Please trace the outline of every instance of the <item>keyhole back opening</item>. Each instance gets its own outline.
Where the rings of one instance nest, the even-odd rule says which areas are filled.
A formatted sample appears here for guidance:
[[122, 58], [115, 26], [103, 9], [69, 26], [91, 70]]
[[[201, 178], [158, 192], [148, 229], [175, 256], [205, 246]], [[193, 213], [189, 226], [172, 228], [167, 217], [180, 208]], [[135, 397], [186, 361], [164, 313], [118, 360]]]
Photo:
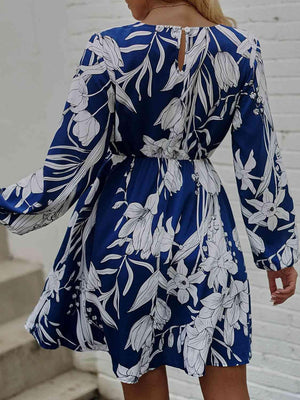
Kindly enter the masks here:
[[181, 29], [180, 40], [180, 45], [178, 55], [178, 68], [179, 72], [183, 72], [185, 71], [186, 45], [186, 33], [184, 29]]

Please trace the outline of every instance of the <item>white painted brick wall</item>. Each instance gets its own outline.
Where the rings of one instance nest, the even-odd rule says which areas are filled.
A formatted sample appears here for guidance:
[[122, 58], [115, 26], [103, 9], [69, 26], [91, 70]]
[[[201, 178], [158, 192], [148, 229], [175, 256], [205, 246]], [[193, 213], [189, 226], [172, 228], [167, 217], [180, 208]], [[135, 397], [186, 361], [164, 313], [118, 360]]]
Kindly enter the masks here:
[[[266, 272], [257, 268], [253, 262], [248, 240], [242, 220], [238, 195], [233, 170], [230, 136], [229, 134], [211, 159], [222, 179], [233, 208], [245, 257], [252, 293], [253, 341], [253, 357], [247, 368], [248, 383], [251, 400], [283, 400], [300, 399], [300, 295], [299, 291], [285, 303], [275, 308], [269, 300], [270, 297]], [[290, 0], [285, 1], [281, 0], [227, 0], [221, 1], [226, 15], [234, 17], [240, 26], [248, 29], [255, 33], [260, 39], [263, 51], [271, 106], [285, 165], [287, 169], [291, 193], [295, 200], [298, 226], [300, 219], [300, 188], [298, 183], [300, 179], [300, 74], [300, 1]], [[67, 0], [67, 5], [70, 39], [74, 54], [78, 57], [79, 50], [87, 33], [113, 26], [127, 24], [134, 21], [127, 7], [125, 0], [84, 0]], [[201, 399], [201, 391], [197, 379], [187, 376], [183, 371], [167, 366], [171, 399]], [[122, 399], [121, 384], [115, 379], [111, 369], [110, 357], [107, 353], [97, 352], [97, 366], [99, 373], [99, 385], [102, 393], [112, 399]]]

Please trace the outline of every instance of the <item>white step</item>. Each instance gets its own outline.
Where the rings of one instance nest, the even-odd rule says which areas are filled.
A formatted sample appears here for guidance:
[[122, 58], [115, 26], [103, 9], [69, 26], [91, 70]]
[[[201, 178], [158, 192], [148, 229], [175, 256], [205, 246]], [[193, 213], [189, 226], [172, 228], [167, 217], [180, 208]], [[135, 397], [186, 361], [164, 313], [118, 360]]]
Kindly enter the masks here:
[[0, 262], [0, 324], [4, 323], [21, 316], [30, 313], [33, 309], [42, 291], [44, 283], [43, 271], [41, 265], [28, 262], [24, 260], [16, 259], [6, 260]]
[[97, 375], [88, 372], [84, 372], [73, 369], [49, 380], [45, 382], [29, 389], [9, 399], [10, 400], [93, 400], [100, 399], [97, 386]]
[[11, 396], [15, 395], [21, 391], [52, 378], [73, 368], [72, 350], [65, 347], [61, 347], [54, 350], [43, 349], [29, 332], [25, 330], [24, 326], [27, 316], [27, 314], [9, 322], [0, 325], [0, 400], [6, 399]]

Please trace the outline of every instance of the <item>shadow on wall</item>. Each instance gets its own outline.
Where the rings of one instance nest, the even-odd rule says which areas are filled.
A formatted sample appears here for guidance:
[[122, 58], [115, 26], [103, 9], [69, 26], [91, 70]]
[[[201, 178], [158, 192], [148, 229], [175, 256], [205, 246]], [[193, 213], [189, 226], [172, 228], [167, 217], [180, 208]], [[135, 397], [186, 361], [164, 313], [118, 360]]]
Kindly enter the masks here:
[[7, 236], [7, 231], [5, 227], [1, 226], [0, 229], [0, 261], [10, 258], [11, 258], [11, 256], [9, 250]]

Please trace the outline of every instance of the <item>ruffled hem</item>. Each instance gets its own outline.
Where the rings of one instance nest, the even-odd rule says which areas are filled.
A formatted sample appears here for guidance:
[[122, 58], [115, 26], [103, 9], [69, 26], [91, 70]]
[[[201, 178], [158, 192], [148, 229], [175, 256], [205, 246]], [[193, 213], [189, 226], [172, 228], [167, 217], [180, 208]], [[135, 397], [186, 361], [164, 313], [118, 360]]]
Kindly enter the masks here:
[[[123, 376], [118, 375], [117, 370], [117, 366], [113, 367], [113, 371], [117, 380], [119, 380], [121, 383], [134, 384], [138, 382], [140, 378], [148, 372], [153, 370], [161, 366], [168, 366], [179, 369], [185, 372], [189, 376], [199, 378], [205, 375], [206, 371], [206, 366], [213, 364], [206, 363], [202, 374], [192, 374], [186, 369], [181, 366], [170, 360], [165, 360], [164, 362], [160, 362], [155, 365], [148, 368], [142, 372], [137, 375], [128, 377], [127, 379]], [[60, 347], [65, 347], [78, 352], [102, 351], [106, 352], [110, 355], [109, 349], [103, 345], [98, 348], [96, 345], [94, 349], [86, 349], [84, 350], [80, 347], [75, 348], [71, 346], [55, 344], [51, 344], [51, 348], [42, 341], [41, 342], [37, 333], [37, 327], [35, 323], [32, 327], [27, 321], [24, 325], [25, 329], [31, 334], [42, 348], [49, 350], [54, 350]], [[250, 363], [251, 357], [252, 359], [252, 354], [244, 360], [242, 358], [241, 361], [237, 363], [228, 363], [225, 365], [215, 365], [219, 367], [224, 367], [237, 366], [246, 364]]]
[[60, 347], [65, 347], [78, 352], [102, 351], [109, 352], [109, 351], [108, 347], [104, 344], [100, 344], [98, 348], [95, 344], [93, 349], [91, 349], [87, 348], [83, 349], [79, 346], [75, 347], [71, 345], [63, 344], [53, 343], [50, 345], [45, 343], [44, 341], [40, 340], [40, 338], [37, 331], [37, 326], [36, 324], [32, 325], [26, 321], [25, 325], [24, 323], [24, 328], [32, 335], [40, 346], [41, 347], [48, 350], [54, 350]]

